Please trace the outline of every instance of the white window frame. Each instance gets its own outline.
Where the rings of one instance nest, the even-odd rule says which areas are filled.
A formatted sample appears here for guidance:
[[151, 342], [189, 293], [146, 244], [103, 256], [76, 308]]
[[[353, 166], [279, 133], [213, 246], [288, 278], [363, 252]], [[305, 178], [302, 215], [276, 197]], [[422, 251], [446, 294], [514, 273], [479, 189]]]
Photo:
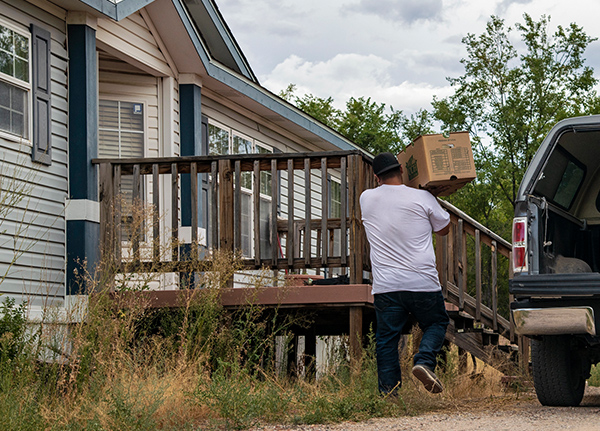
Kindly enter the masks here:
[[30, 144], [33, 136], [33, 113], [32, 90], [32, 40], [31, 33], [28, 29], [18, 26], [13, 23], [0, 18], [0, 25], [24, 37], [28, 40], [28, 74], [29, 82], [24, 81], [7, 74], [0, 72], [0, 80], [20, 89], [24, 90], [27, 94], [27, 106], [25, 116], [27, 136], [23, 137], [4, 130], [0, 130], [0, 137], [13, 141]]
[[[272, 153], [274, 152], [273, 147], [266, 144], [229, 126], [209, 118], [208, 120], [209, 127], [212, 126], [220, 128], [228, 133], [228, 155], [235, 155], [239, 153], [233, 153], [233, 140], [234, 136], [244, 139], [251, 142], [251, 154], [258, 154], [258, 148], [261, 148]], [[250, 238], [250, 253], [243, 256], [246, 258], [254, 258], [254, 218], [256, 215], [254, 214], [253, 197], [253, 190], [242, 186], [241, 189], [242, 194], [250, 197], [251, 206], [250, 211], [249, 230], [248, 234]], [[272, 196], [259, 191], [259, 199], [263, 199], [271, 203], [272, 203]], [[271, 184], [271, 193], [277, 193], [273, 190]], [[276, 243], [271, 245], [277, 247]], [[271, 238], [269, 234], [269, 240]]]

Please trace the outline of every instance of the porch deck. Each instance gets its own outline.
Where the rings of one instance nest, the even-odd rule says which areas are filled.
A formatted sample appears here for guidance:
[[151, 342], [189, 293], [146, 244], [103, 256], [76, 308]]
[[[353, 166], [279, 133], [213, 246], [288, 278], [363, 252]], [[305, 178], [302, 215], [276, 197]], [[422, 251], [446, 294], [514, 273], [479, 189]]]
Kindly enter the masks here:
[[[297, 328], [297, 335], [350, 335], [352, 355], [359, 355], [363, 337], [374, 317], [370, 286], [362, 283], [369, 273], [369, 249], [361, 222], [359, 199], [361, 192], [375, 185], [370, 159], [358, 151], [344, 152], [292, 154], [259, 154], [172, 158], [166, 159], [94, 160], [100, 167], [102, 237], [106, 262], [110, 262], [109, 269], [116, 272], [174, 272], [182, 275], [207, 270], [213, 250], [243, 250], [242, 270], [256, 270], [261, 268], [292, 273], [330, 274], [333, 269], [348, 274], [350, 285], [270, 287], [258, 289], [234, 288], [233, 276], [227, 283], [229, 288], [222, 291], [222, 304], [229, 308], [241, 307], [251, 296], [255, 303], [284, 310], [302, 310], [312, 313], [314, 323], [309, 329]], [[511, 244], [445, 201], [439, 201], [451, 215], [451, 230], [449, 236], [436, 239], [436, 253], [440, 280], [447, 302], [456, 308], [451, 310], [452, 330], [446, 338], [485, 361], [491, 359], [490, 346], [520, 346], [522, 363], [528, 363], [526, 340], [516, 338], [512, 324], [499, 312], [508, 310], [509, 298], [507, 288], [499, 298], [499, 286], [506, 286], [510, 273]], [[133, 176], [133, 200], [143, 197], [141, 184], [149, 184], [154, 211], [151, 234], [133, 232], [127, 257], [123, 250], [121, 207], [113, 202], [121, 193], [121, 178], [124, 174]], [[174, 291], [155, 291], [148, 293], [156, 306], [176, 306], [182, 295], [189, 294], [183, 289]], [[191, 238], [183, 239], [184, 226], [201, 226], [202, 215], [205, 216], [206, 241], [200, 241], [199, 229], [191, 228]], [[243, 199], [249, 196], [253, 216], [249, 223], [242, 221]], [[201, 183], [207, 184], [208, 205], [200, 205]], [[340, 191], [335, 200], [331, 199], [331, 181], [335, 181]], [[141, 252], [144, 242], [149, 253]], [[159, 253], [166, 245], [168, 254]]]

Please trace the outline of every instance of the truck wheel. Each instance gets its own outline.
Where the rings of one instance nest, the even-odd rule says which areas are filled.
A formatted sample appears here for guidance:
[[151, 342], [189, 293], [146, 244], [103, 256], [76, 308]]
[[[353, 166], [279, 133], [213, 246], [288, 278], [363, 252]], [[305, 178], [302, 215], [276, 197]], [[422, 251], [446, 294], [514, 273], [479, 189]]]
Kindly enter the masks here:
[[578, 406], [583, 398], [586, 380], [589, 376], [591, 363], [580, 355], [572, 346], [571, 341], [572, 337], [562, 335], [558, 336], [545, 336], [538, 340], [532, 340], [531, 348], [534, 385], [538, 399], [542, 405], [551, 406]]

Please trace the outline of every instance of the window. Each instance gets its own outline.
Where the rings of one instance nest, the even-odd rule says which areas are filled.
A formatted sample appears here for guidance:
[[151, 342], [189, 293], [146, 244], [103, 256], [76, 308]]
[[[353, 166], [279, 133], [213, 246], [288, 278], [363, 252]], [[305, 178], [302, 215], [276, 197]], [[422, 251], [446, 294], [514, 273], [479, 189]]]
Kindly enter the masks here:
[[[51, 36], [49, 32], [31, 24], [30, 34], [0, 23], [0, 132], [32, 142], [32, 159], [37, 162], [50, 165], [52, 160], [51, 153], [51, 90], [50, 86]], [[32, 129], [33, 135], [29, 135]]]
[[552, 202], [563, 208], [568, 210], [573, 203], [583, 181], [585, 177], [585, 166], [560, 146], [557, 146], [548, 161], [535, 187], [536, 194], [542, 195]]
[[[266, 154], [273, 153], [273, 150], [261, 143], [229, 128], [209, 123], [209, 150], [211, 155], [244, 154]], [[254, 257], [254, 210], [253, 172], [243, 172], [240, 179], [241, 191], [241, 249], [244, 257], [250, 258]], [[272, 190], [271, 172], [261, 171], [260, 175], [259, 196], [259, 206], [260, 244], [261, 258], [269, 258], [272, 252], [271, 235], [271, 216]]]
[[0, 130], [25, 139], [29, 139], [28, 113], [29, 107], [30, 75], [30, 40], [29, 35], [21, 34], [0, 24]]
[[[140, 158], [144, 156], [144, 105], [141, 103], [100, 99], [99, 104], [99, 145], [98, 152], [100, 158]], [[129, 175], [121, 177], [121, 192], [123, 202], [127, 205], [133, 204], [133, 176]], [[129, 208], [123, 208], [125, 230], [123, 234], [123, 240], [127, 239], [130, 233], [127, 227], [131, 225], [132, 219]], [[144, 201], [143, 182], [139, 197]]]

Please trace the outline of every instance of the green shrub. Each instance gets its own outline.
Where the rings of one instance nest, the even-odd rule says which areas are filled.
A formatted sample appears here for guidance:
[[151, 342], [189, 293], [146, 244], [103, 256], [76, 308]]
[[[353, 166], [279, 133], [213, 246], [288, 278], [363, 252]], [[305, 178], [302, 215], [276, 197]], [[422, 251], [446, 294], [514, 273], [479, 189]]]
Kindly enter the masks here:
[[25, 311], [26, 309], [26, 303], [22, 303], [18, 306], [15, 306], [15, 299], [7, 297], [0, 306], [0, 362], [10, 361], [14, 360], [20, 355], [25, 354], [30, 340], [27, 334], [27, 323]]

